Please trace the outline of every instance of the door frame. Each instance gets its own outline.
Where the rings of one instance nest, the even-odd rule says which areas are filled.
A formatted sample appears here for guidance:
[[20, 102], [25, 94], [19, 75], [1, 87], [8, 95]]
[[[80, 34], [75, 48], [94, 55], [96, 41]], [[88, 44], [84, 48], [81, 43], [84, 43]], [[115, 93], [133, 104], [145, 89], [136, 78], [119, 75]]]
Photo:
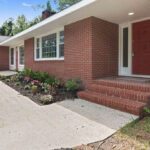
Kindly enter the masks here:
[[[18, 70], [21, 71], [24, 69], [24, 65], [20, 64], [20, 52], [19, 48], [20, 46], [24, 46], [23, 42], [22, 44], [16, 45], [18, 46], [13, 46], [9, 48], [9, 70], [16, 70], [16, 60], [17, 58], [18, 56], [18, 63], [17, 61], [18, 65]], [[11, 48], [14, 48], [14, 65], [11, 65]], [[16, 58], [16, 53], [17, 55], [17, 56]]]
[[[150, 19], [150, 17], [148, 18], [146, 18], [142, 19], [129, 22], [122, 24], [119, 25], [119, 56], [118, 71], [118, 75], [125, 76], [137, 77], [150, 78], [150, 75], [141, 75], [133, 74], [132, 71], [132, 24], [134, 23], [143, 21], [148, 20]], [[123, 56], [123, 28], [126, 28], [124, 27], [128, 27], [129, 31], [128, 29], [128, 35], [129, 33], [128, 38], [128, 68], [123, 68], [122, 64]]]

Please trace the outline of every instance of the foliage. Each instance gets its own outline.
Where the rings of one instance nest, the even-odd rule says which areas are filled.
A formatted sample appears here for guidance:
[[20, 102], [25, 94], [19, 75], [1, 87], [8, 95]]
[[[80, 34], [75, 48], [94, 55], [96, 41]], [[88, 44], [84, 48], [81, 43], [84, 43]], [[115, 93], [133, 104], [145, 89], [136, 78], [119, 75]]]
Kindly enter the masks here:
[[10, 82], [10, 79], [7, 79], [4, 81], [9, 82]]
[[53, 102], [53, 96], [51, 95], [44, 95], [46, 96], [41, 96], [41, 99], [40, 99], [43, 104], [48, 104], [52, 102]]
[[10, 82], [15, 82], [13, 81], [17, 80], [17, 77], [18, 76], [14, 75], [10, 77]]
[[15, 85], [15, 86], [19, 86], [21, 83], [20, 82], [16, 82]]
[[8, 18], [10, 19], [6, 20], [0, 28], [0, 35], [11, 36], [13, 35], [12, 30], [13, 30], [14, 20], [13, 18]]
[[26, 75], [24, 72], [25, 71], [17, 71], [17, 78], [19, 81], [23, 81]]
[[54, 75], [50, 77], [45, 80], [46, 83], [50, 85], [57, 85], [58, 84], [58, 80], [57, 80], [55, 75]]
[[59, 87], [63, 87], [64, 86], [64, 82], [63, 78], [59, 78], [58, 81], [58, 85]]
[[2, 75], [0, 75], [0, 79], [5, 80], [6, 78], [6, 76]]
[[146, 113], [150, 114], [150, 109], [149, 108], [145, 106], [143, 109]]
[[31, 89], [30, 85], [25, 85], [24, 89], [26, 90], [30, 90]]
[[38, 87], [35, 85], [33, 85], [32, 88], [32, 92], [35, 96], [36, 95]]
[[30, 83], [33, 85], [40, 86], [40, 82], [38, 80], [34, 80]]
[[60, 11], [64, 10], [66, 8], [75, 4], [76, 3], [82, 1], [80, 0], [54, 0], [54, 1], [58, 6], [57, 10], [58, 9]]
[[41, 16], [38, 16], [33, 19], [34, 20], [28, 21], [27, 18], [24, 16], [26, 15], [21, 14], [23, 15], [18, 16], [18, 18], [17, 18], [15, 23], [13, 18], [10, 18], [4, 22], [2, 26], [0, 28], [0, 35], [5, 36], [12, 36], [22, 31], [23, 31], [28, 28], [40, 22], [41, 22], [42, 19]]
[[29, 83], [31, 81], [30, 77], [24, 77], [24, 81], [27, 83]]
[[50, 90], [50, 85], [46, 83], [41, 83], [41, 87], [44, 92], [44, 93], [48, 93]]
[[79, 90], [80, 84], [82, 82], [79, 78], [74, 80], [72, 79], [68, 79], [70, 80], [66, 81], [65, 86], [67, 89], [67, 91], [75, 92], [75, 91]]
[[34, 79], [39, 81], [43, 83], [44, 83], [46, 79], [50, 78], [50, 75], [46, 72], [41, 72], [39, 71], [35, 73]]

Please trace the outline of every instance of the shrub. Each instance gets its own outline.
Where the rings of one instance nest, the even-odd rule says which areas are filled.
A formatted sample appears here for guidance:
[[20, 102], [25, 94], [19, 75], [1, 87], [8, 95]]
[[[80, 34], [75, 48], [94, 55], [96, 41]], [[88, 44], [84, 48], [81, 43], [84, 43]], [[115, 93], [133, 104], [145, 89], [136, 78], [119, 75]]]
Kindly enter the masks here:
[[32, 79], [36, 78], [35, 77], [35, 73], [32, 69], [28, 68], [25, 68], [23, 71], [23, 72], [26, 77], [30, 77]]
[[45, 80], [46, 83], [50, 85], [58, 84], [58, 80], [57, 80], [55, 75], [54, 75], [50, 77]]
[[46, 83], [41, 83], [41, 87], [44, 92], [47, 93], [50, 91], [50, 85]]
[[20, 84], [20, 82], [16, 82], [15, 85], [15, 86], [19, 86]]
[[18, 76], [14, 75], [10, 77], [10, 82], [15, 82], [13, 81], [17, 80], [17, 77]]
[[44, 83], [46, 79], [50, 78], [49, 74], [46, 72], [36, 72], [35, 75], [34, 80], [37, 80]]
[[0, 77], [3, 81], [4, 80], [6, 79], [6, 76], [2, 75]]
[[63, 87], [64, 86], [64, 82], [63, 78], [59, 78], [58, 81], [58, 85], [59, 87]]
[[52, 103], [53, 101], [53, 96], [51, 95], [44, 95], [46, 96], [41, 96], [41, 100], [40, 98], [41, 103], [46, 104]]
[[25, 76], [26, 76], [23, 71], [16, 71], [18, 72], [17, 77], [17, 78], [19, 81], [23, 81]]
[[82, 81], [78, 78], [79, 79], [74, 80], [72, 79], [68, 79], [70, 80], [66, 81], [65, 86], [67, 89], [67, 91], [75, 92], [75, 91], [79, 90], [80, 85]]
[[33, 85], [32, 88], [32, 92], [35, 96], [37, 92], [37, 88], [39, 88], [35, 85]]
[[26, 90], [30, 90], [31, 89], [30, 85], [25, 85], [24, 89]]
[[150, 114], [150, 109], [149, 108], [145, 106], [143, 109], [146, 113]]
[[10, 82], [10, 79], [7, 79], [4, 81], [9, 82]]

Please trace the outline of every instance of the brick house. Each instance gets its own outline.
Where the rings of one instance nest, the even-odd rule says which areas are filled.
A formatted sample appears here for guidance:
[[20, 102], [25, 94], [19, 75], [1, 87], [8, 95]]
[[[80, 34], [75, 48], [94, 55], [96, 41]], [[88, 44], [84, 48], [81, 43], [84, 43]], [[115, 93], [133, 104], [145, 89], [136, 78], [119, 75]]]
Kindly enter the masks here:
[[[43, 21], [36, 25], [0, 43], [0, 70], [13, 70], [17, 69], [22, 70], [24, 67], [31, 68], [36, 71], [46, 71], [59, 77], [63, 77], [66, 81], [69, 78], [76, 78], [80, 77], [83, 81], [84, 85], [91, 85], [93, 89], [103, 93], [110, 93], [108, 88], [104, 89], [104, 87], [100, 90], [98, 85], [94, 87], [93, 83], [111, 87], [117, 87], [120, 93], [115, 95], [116, 96], [124, 95], [123, 99], [133, 99], [134, 96], [137, 97], [139, 87], [144, 90], [141, 94], [144, 98], [138, 102], [133, 104], [133, 101], [123, 101], [119, 105], [125, 106], [118, 108], [118, 102], [110, 98], [109, 100], [100, 95], [86, 95], [86, 92], [79, 93], [79, 97], [109, 106], [111, 101], [111, 107], [130, 112], [135, 114], [139, 114], [139, 108], [145, 104], [145, 100], [148, 96], [149, 89], [146, 85], [142, 85], [135, 83], [128, 83], [129, 87], [128, 87], [122, 82], [115, 85], [117, 81], [99, 81], [99, 84], [94, 80], [106, 77], [117, 76], [125, 76], [150, 78], [150, 16], [149, 12], [150, 8], [150, 1], [146, 0], [114, 0], [116, 1], [108, 0], [84, 0], [56, 14], [49, 17], [48, 16], [52, 14], [43, 13]], [[126, 89], [127, 94], [122, 94], [121, 87], [122, 90]], [[100, 100], [99, 97], [103, 97], [103, 100]], [[134, 92], [130, 91], [134, 88]], [[114, 89], [110, 89], [111, 92]], [[88, 90], [93, 90], [89, 88]], [[131, 95], [127, 97], [126, 95]]]

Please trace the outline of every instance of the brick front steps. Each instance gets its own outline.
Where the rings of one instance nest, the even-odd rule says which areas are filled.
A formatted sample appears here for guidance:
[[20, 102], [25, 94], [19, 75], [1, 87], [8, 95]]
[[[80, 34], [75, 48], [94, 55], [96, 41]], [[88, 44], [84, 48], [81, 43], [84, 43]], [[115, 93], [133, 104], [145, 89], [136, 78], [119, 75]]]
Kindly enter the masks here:
[[79, 92], [78, 95], [79, 98], [87, 100], [93, 102], [103, 105], [126, 112], [128, 112], [137, 115], [141, 115], [142, 111], [142, 107], [146, 105], [150, 97], [150, 84], [142, 83], [129, 82], [125, 81], [109, 80], [94, 80], [93, 83], [87, 86], [85, 91]]

